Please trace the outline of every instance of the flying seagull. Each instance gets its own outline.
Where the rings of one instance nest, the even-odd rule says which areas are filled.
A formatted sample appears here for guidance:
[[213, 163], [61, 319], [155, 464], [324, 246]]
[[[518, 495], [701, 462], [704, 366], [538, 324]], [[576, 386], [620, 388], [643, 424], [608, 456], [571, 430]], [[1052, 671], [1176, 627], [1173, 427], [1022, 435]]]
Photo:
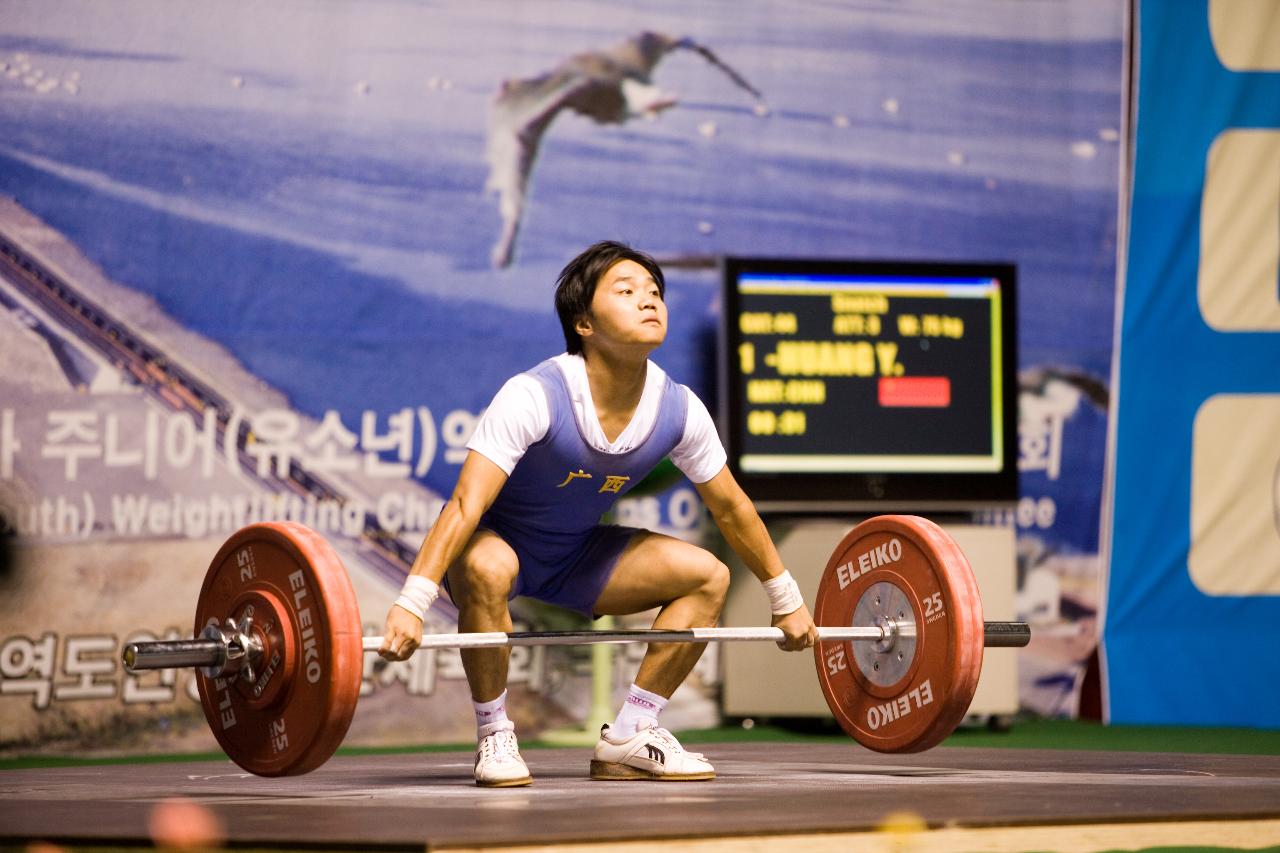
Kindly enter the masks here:
[[509, 266], [525, 202], [529, 178], [542, 137], [556, 116], [565, 108], [590, 118], [600, 124], [619, 124], [638, 116], [654, 116], [678, 103], [676, 98], [653, 85], [650, 78], [655, 67], [666, 54], [679, 49], [693, 51], [721, 70], [737, 85], [759, 100], [764, 96], [706, 47], [689, 38], [678, 38], [654, 32], [642, 32], [607, 50], [574, 55], [550, 71], [533, 78], [504, 80], [491, 106], [488, 146], [489, 173], [485, 190], [498, 193], [502, 230], [490, 256], [495, 267]]

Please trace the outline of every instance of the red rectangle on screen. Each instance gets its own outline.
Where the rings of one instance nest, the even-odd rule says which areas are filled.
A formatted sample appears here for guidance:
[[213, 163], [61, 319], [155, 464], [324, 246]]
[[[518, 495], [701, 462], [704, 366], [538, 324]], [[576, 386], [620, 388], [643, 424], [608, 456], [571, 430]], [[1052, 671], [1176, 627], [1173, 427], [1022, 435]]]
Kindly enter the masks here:
[[878, 386], [878, 398], [880, 406], [889, 407], [949, 407], [951, 400], [950, 378], [946, 377], [881, 377]]

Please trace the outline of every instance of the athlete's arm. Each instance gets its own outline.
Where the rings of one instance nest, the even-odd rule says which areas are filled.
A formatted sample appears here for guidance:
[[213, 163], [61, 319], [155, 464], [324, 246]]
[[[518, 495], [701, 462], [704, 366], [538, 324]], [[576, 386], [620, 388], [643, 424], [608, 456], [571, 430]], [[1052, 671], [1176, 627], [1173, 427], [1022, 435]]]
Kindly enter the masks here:
[[[410, 574], [424, 577], [438, 586], [450, 565], [457, 560], [475, 532], [482, 515], [495, 501], [508, 476], [503, 469], [476, 451], [469, 451], [452, 495], [428, 533], [413, 563]], [[388, 613], [380, 655], [389, 660], [406, 660], [421, 642], [423, 624], [421, 618], [398, 605], [393, 605]]]
[[[754, 506], [726, 465], [710, 481], [694, 485], [715, 522], [730, 546], [757, 578], [763, 583], [781, 575], [785, 570], [772, 539]], [[812, 646], [817, 638], [816, 629], [807, 607], [801, 602], [798, 608], [784, 614], [773, 614], [771, 625], [782, 628], [786, 639], [778, 645], [787, 650], [798, 650]]]
[[449, 566], [458, 558], [476, 530], [482, 514], [490, 508], [507, 479], [507, 474], [499, 466], [475, 451], [469, 451], [465, 459], [452, 495], [424, 540], [411, 569], [411, 574], [423, 575], [439, 585]]

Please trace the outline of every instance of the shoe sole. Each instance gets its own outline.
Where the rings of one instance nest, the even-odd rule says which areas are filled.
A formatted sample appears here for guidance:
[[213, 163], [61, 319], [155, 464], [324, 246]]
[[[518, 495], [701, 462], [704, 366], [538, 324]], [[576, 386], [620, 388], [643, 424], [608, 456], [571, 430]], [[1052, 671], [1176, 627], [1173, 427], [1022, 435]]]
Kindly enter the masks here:
[[507, 780], [484, 781], [477, 778], [476, 785], [482, 787], [491, 787], [496, 788], [526, 786], [533, 782], [531, 775], [520, 779]]
[[612, 781], [646, 780], [657, 781], [689, 781], [710, 780], [715, 778], [715, 771], [681, 774], [658, 774], [626, 765], [617, 763], [592, 760], [590, 766], [590, 776], [593, 780]]

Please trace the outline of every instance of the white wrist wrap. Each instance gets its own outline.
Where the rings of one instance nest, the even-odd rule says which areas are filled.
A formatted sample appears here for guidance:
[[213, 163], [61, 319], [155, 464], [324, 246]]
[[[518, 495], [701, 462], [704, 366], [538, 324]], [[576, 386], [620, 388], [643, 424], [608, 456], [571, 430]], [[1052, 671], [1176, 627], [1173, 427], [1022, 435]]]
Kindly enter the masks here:
[[425, 620], [425, 614], [439, 595], [439, 585], [424, 576], [411, 574], [407, 578], [400, 594], [394, 603], [416, 616], [421, 620]]
[[805, 604], [798, 585], [787, 570], [781, 574], [762, 583], [763, 587], [769, 599], [772, 615], [783, 615], [793, 612]]

